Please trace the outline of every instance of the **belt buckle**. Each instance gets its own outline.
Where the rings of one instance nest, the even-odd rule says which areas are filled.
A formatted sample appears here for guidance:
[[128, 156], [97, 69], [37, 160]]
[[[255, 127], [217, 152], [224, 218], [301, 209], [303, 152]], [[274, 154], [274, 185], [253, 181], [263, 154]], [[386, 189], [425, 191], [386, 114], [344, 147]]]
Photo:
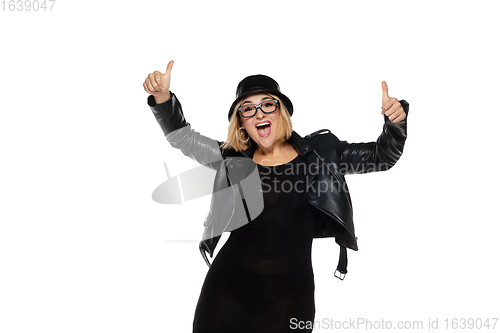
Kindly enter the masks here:
[[[341, 273], [338, 269], [336, 269], [334, 275], [334, 276], [343, 281], [345, 277], [346, 274], [345, 273]], [[338, 276], [337, 274], [338, 271]]]

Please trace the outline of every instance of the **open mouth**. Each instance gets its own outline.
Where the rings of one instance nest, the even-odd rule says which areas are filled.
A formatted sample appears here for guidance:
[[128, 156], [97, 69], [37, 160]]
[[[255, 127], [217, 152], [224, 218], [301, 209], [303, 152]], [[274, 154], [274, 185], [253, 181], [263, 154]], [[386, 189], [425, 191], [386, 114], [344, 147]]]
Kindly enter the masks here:
[[256, 126], [257, 130], [258, 133], [260, 137], [264, 138], [269, 136], [271, 132], [271, 123], [269, 122], [264, 122], [262, 123], [261, 123]]

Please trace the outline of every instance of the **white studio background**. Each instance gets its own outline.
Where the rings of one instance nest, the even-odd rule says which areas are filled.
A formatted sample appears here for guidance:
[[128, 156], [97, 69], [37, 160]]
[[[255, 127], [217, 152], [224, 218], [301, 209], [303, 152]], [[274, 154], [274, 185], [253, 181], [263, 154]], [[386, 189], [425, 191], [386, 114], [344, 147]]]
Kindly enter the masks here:
[[[261, 73], [275, 78], [294, 104], [293, 127], [301, 136], [326, 127], [343, 140], [352, 142], [375, 141], [382, 130], [383, 118], [380, 114], [381, 81], [387, 81], [390, 96], [410, 102], [406, 150], [397, 165], [387, 173], [347, 176], [353, 201], [359, 252], [349, 251], [349, 272], [343, 282], [333, 277], [339, 250], [333, 239], [316, 239], [312, 247], [316, 281], [316, 319], [388, 321], [421, 321], [438, 320], [442, 330], [447, 318], [499, 318], [499, 219], [497, 211], [498, 166], [499, 77], [498, 20], [495, 1], [249, 1], [56, 1], [51, 11], [9, 10], [7, 0], [0, 14], [0, 132], [1, 146], [0, 304], [0, 332], [190, 332], [195, 308], [207, 268], [197, 248], [210, 199], [205, 197], [177, 205], [161, 205], [151, 199], [152, 191], [166, 179], [163, 162], [167, 162], [171, 176], [198, 166], [168, 145], [147, 104], [142, 84], [150, 71], [164, 71], [170, 60], [175, 60], [171, 88], [182, 103], [186, 118], [198, 132], [222, 141], [227, 133], [227, 111], [233, 100], [237, 84], [244, 76]], [[330, 327], [314, 331], [336, 331]]]

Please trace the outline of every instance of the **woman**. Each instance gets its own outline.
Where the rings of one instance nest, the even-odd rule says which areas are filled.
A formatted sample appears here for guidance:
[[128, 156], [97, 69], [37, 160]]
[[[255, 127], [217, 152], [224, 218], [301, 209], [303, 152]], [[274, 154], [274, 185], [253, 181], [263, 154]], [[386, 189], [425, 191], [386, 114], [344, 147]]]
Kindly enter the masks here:
[[[171, 71], [173, 64], [171, 60], [164, 75], [157, 71], [150, 74], [143, 84], [149, 94], [148, 103], [171, 145], [202, 164], [217, 170], [215, 179], [210, 213], [205, 221], [205, 231], [200, 246], [201, 253], [210, 267], [201, 291], [193, 323], [193, 332], [311, 332], [315, 314], [314, 295], [314, 277], [311, 262], [311, 246], [313, 238], [333, 236], [340, 247], [340, 258], [336, 276], [342, 279], [347, 272], [346, 247], [357, 251], [357, 245], [352, 218], [352, 205], [344, 174], [389, 170], [401, 156], [406, 138], [406, 119], [409, 103], [388, 97], [387, 84], [382, 83], [383, 95], [382, 106], [385, 122], [382, 133], [376, 142], [351, 144], [340, 140], [327, 130], [320, 130], [303, 138], [292, 129], [293, 104], [281, 91], [276, 81], [264, 75], [249, 76], [239, 83], [235, 100], [230, 108], [228, 138], [224, 143], [203, 136], [193, 130], [184, 117], [181, 106], [175, 95], [169, 91]], [[206, 253], [212, 256], [222, 233], [230, 230], [230, 236], [210, 266]]]

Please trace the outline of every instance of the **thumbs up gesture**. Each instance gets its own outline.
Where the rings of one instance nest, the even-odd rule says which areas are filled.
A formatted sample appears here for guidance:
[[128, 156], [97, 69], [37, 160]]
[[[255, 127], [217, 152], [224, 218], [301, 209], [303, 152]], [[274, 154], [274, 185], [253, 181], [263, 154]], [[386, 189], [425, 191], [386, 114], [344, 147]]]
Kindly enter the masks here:
[[388, 92], [388, 88], [386, 82], [382, 80], [382, 93], [383, 91], [382, 100], [382, 109], [381, 113], [387, 116], [392, 123], [398, 123], [406, 118], [406, 114], [401, 104], [397, 99], [393, 97], [389, 97]]
[[174, 62], [172, 59], [169, 63], [164, 74], [159, 71], [157, 71], [150, 73], [143, 84], [143, 86], [146, 92], [154, 96], [157, 104], [162, 103], [170, 99], [170, 91], [169, 93], [171, 72]]

